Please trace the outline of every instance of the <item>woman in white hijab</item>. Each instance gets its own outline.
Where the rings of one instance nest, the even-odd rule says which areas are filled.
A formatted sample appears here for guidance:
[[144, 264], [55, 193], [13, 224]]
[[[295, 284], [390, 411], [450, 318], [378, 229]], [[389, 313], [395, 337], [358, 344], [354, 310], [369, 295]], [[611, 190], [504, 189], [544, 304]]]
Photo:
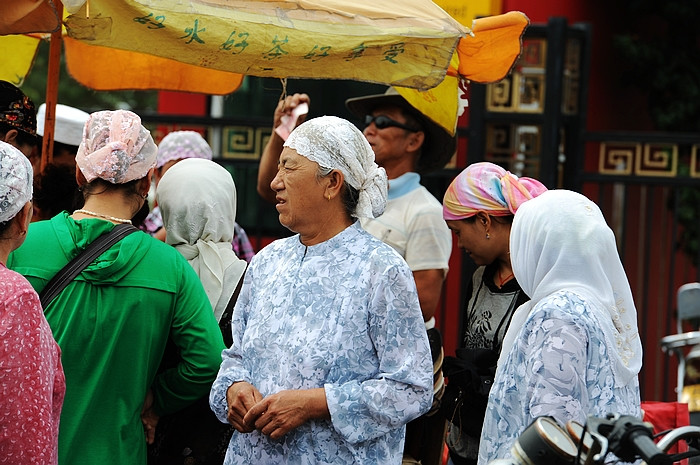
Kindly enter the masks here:
[[[231, 175], [225, 168], [210, 160], [199, 158], [187, 158], [170, 167], [158, 183], [156, 195], [162, 214], [164, 227], [167, 231], [166, 242], [176, 248], [188, 261], [199, 277], [213, 309], [226, 345], [230, 346], [232, 338], [230, 323], [239, 285], [245, 272], [247, 263], [236, 256], [231, 244], [234, 234], [236, 210], [236, 188]], [[155, 444], [149, 448], [150, 465], [193, 464], [197, 465], [222, 464], [229, 440], [233, 432], [231, 425], [220, 423], [209, 408], [207, 395], [191, 406], [173, 415], [161, 419], [157, 427]], [[178, 355], [172, 351], [166, 351], [163, 366], [173, 364]]]
[[188, 158], [172, 166], [162, 177], [157, 188], [157, 200], [163, 215], [164, 227], [168, 231], [166, 242], [176, 248], [189, 262], [198, 274], [208, 296], [217, 319], [220, 319], [246, 268], [246, 262], [238, 258], [230, 245], [233, 239], [236, 213], [236, 188], [231, 175], [224, 167], [212, 161], [199, 158]]
[[564, 190], [546, 192], [521, 206], [515, 216], [510, 236], [510, 248], [513, 271], [524, 292], [532, 299], [517, 309], [505, 337], [494, 383], [491, 390], [480, 443], [479, 464], [511, 456], [511, 448], [522, 431], [539, 416], [551, 416], [563, 425], [571, 419], [583, 424], [588, 415], [603, 416], [613, 412], [641, 417], [638, 375], [642, 362], [642, 348], [638, 333], [636, 312], [629, 284], [618, 254], [614, 235], [597, 206], [583, 195]]

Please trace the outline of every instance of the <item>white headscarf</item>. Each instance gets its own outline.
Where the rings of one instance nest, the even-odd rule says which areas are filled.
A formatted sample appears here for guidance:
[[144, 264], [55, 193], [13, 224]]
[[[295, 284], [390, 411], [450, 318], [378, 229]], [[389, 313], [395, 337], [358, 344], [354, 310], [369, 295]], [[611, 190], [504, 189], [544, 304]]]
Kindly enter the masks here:
[[299, 154], [327, 169], [336, 169], [342, 172], [347, 183], [358, 191], [359, 197], [356, 209], [352, 216], [359, 218], [375, 218], [383, 213], [386, 205], [388, 183], [385, 170], [377, 166], [373, 150], [364, 135], [350, 122], [341, 118], [330, 116], [323, 116], [306, 121], [292, 131], [284, 145], [295, 150]]
[[167, 232], [166, 240], [168, 244], [173, 245], [190, 263], [200, 278], [218, 321], [246, 268], [246, 262], [237, 257], [232, 248], [236, 210], [236, 188], [231, 175], [225, 168], [210, 160], [191, 158], [179, 162], [167, 170], [157, 186], [157, 200], [162, 212], [164, 227]]
[[32, 200], [33, 192], [33, 173], [32, 166], [28, 158], [16, 148], [8, 143], [0, 140], [0, 223], [6, 222], [15, 217], [28, 201]]
[[638, 331], [636, 310], [628, 281], [617, 251], [615, 238], [597, 205], [581, 194], [565, 190], [552, 190], [524, 203], [515, 214], [510, 237], [511, 262], [515, 277], [523, 290], [532, 299], [517, 309], [504, 339], [499, 365], [505, 360], [529, 313], [539, 301], [560, 290], [570, 290], [591, 303], [590, 309], [603, 331], [606, 345], [612, 359], [616, 385], [623, 386], [639, 373], [642, 363], [642, 346]]

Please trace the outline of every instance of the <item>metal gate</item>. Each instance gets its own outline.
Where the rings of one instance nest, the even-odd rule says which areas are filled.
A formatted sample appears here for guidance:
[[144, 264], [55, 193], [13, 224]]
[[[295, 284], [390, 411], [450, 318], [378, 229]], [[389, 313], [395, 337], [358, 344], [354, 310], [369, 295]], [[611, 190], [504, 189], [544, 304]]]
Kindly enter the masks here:
[[662, 353], [659, 342], [662, 337], [674, 333], [676, 328], [676, 294], [678, 287], [688, 282], [700, 281], [698, 266], [700, 255], [700, 135], [645, 133], [589, 133], [584, 136], [584, 149], [577, 162], [577, 175], [571, 180], [570, 187], [586, 195], [599, 205], [616, 236], [620, 255], [628, 276], [637, 308], [639, 329], [644, 349], [644, 360], [640, 380], [643, 400], [675, 400], [677, 360]]

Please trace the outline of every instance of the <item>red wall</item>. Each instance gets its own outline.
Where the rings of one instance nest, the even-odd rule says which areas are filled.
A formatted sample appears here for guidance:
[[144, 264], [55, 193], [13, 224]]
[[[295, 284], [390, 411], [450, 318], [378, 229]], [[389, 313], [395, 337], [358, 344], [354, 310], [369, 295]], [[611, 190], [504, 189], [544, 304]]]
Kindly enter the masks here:
[[[165, 91], [160, 91], [158, 101], [158, 113], [164, 115], [178, 115], [207, 116], [208, 112], [208, 96], [204, 94], [198, 94], [181, 92]], [[176, 123], [167, 125], [159, 125], [154, 136], [155, 143], [160, 143], [161, 139], [170, 132], [180, 130], [192, 130], [200, 132], [206, 139], [206, 134], [202, 127], [192, 127], [185, 125]]]

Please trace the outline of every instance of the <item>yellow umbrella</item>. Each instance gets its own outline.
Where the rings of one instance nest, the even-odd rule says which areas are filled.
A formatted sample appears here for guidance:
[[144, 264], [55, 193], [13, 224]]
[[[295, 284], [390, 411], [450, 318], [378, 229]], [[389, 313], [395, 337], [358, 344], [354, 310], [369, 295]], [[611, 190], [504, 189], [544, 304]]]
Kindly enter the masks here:
[[[349, 79], [393, 85], [413, 105], [454, 134], [459, 110], [459, 83], [464, 80], [486, 83], [500, 80], [509, 72], [521, 51], [521, 37], [529, 21], [523, 13], [516, 12], [476, 19], [470, 29], [460, 24], [430, 0], [403, 0], [399, 9], [395, 4], [373, 0], [344, 0], [284, 1], [254, 0], [231, 3], [220, 0], [181, 2], [177, 0], [164, 0], [148, 4], [132, 0], [90, 0], [65, 20], [72, 40], [66, 44], [68, 69], [76, 79], [98, 89], [96, 82], [120, 75], [114, 72], [119, 54], [129, 56], [125, 51], [151, 54], [180, 61], [196, 67], [187, 82], [196, 81], [203, 68], [263, 77]], [[156, 67], [159, 79], [170, 76], [163, 67]], [[67, 51], [79, 44], [82, 50], [74, 54]]]
[[[368, 0], [312, 0], [256, 0], [244, 1], [208, 0], [143, 2], [130, 0], [66, 0], [67, 8], [74, 13], [65, 18], [69, 37], [64, 38], [67, 69], [79, 82], [98, 90], [135, 89], [155, 89], [224, 94], [234, 91], [240, 84], [243, 75], [286, 78], [350, 79], [394, 85], [411, 101], [431, 106], [424, 112], [454, 133], [457, 116], [457, 88], [460, 81], [493, 82], [505, 77], [521, 51], [520, 36], [529, 22], [524, 14], [516, 12], [476, 20], [470, 29], [460, 24], [430, 0], [402, 0], [401, 6]], [[60, 54], [61, 35], [55, 31], [52, 38], [49, 81], [47, 85], [47, 134], [52, 130], [51, 98], [55, 104], [58, 58]], [[19, 71], [8, 80], [20, 82], [24, 75]], [[62, 16], [61, 3], [54, 0], [58, 16]], [[37, 0], [18, 0], [33, 3], [53, 3]]]
[[[499, 26], [503, 30], [516, 31], [512, 40], [501, 43], [484, 41], [430, 0], [404, 0], [398, 9], [394, 3], [371, 0], [280, 0], [255, 0], [231, 2], [223, 0], [192, 1], [164, 0], [149, 2], [130, 0], [78, 0], [76, 5], [67, 6], [73, 13], [65, 20], [69, 36], [85, 45], [139, 52], [171, 59], [198, 67], [254, 76], [288, 78], [351, 79], [426, 90], [443, 82], [455, 51], [459, 62], [455, 71], [462, 77], [480, 82], [503, 78], [520, 52], [520, 34], [529, 21], [520, 13], [515, 13]], [[100, 60], [68, 59], [69, 70], [74, 76], [116, 73], [107, 50]], [[517, 50], [508, 59], [480, 61], [483, 56], [502, 56], [494, 50], [504, 48]]]
[[396, 87], [397, 91], [413, 106], [447, 130], [451, 135], [455, 135], [458, 116], [466, 105], [466, 100], [462, 100], [462, 93], [465, 82], [461, 77], [469, 76], [470, 81], [485, 83], [495, 82], [503, 78], [510, 70], [521, 51], [521, 37], [529, 21], [520, 12], [512, 12], [504, 14], [475, 19], [472, 26], [473, 35], [461, 40], [448, 70], [448, 76], [437, 86], [426, 91]]

